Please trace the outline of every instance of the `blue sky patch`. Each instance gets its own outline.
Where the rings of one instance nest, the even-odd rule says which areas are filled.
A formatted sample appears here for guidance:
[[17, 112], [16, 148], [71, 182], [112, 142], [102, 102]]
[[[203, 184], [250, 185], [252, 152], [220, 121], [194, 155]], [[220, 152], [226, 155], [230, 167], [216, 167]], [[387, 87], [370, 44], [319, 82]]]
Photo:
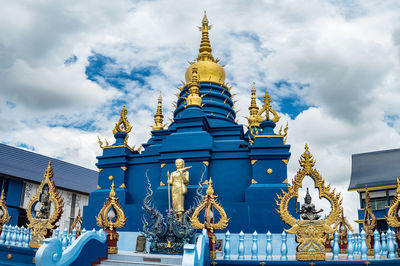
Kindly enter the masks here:
[[35, 151], [35, 148], [34, 147], [29, 145], [25, 143], [17, 143], [16, 146], [22, 148], [27, 149], [33, 151]]
[[16, 104], [14, 102], [10, 101], [8, 101], [7, 99], [6, 104], [10, 109], [14, 109], [16, 106]]
[[69, 65], [76, 63], [78, 58], [77, 57], [76, 55], [73, 55], [71, 56], [64, 61], [64, 64], [68, 66]]

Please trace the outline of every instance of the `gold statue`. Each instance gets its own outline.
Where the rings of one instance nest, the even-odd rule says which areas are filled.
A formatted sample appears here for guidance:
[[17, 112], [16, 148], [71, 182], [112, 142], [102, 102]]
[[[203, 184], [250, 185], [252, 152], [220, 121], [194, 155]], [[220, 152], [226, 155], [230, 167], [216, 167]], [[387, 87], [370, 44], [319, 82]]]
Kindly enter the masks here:
[[172, 174], [167, 173], [168, 177], [167, 184], [168, 182], [168, 193], [169, 211], [171, 210], [170, 203], [170, 186], [172, 186], [172, 208], [176, 216], [180, 221], [182, 219], [182, 215], [184, 211], [184, 196], [187, 192], [187, 186], [189, 182], [189, 173], [187, 170], [191, 168], [191, 166], [185, 167], [185, 163], [183, 159], [176, 159], [175, 164], [177, 170], [171, 173]]

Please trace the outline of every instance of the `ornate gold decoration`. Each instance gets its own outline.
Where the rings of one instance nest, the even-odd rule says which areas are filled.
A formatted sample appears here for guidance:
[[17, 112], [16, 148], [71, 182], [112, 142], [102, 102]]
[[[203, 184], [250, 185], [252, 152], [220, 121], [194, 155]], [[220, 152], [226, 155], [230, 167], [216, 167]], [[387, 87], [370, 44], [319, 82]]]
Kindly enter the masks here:
[[[301, 156], [299, 162], [301, 167], [292, 181], [292, 185], [287, 184], [287, 192], [282, 191], [283, 195], [277, 195], [278, 199], [276, 203], [278, 207], [277, 211], [285, 223], [291, 226], [291, 228], [285, 231], [293, 234], [297, 234], [296, 241], [301, 244], [297, 247], [296, 260], [325, 260], [325, 251], [324, 244], [328, 235], [332, 234], [334, 231], [330, 226], [337, 221], [340, 213], [340, 206], [342, 202], [339, 192], [337, 195], [334, 188], [332, 191], [330, 185], [325, 186], [325, 182], [314, 167], [315, 163], [315, 160], [309, 150], [308, 145], [305, 145], [305, 151]], [[331, 203], [332, 209], [328, 217], [324, 220], [300, 220], [296, 219], [289, 213], [288, 208], [289, 201], [294, 197], [298, 198], [298, 191], [302, 186], [302, 182], [305, 176], [309, 176], [315, 181], [315, 186], [319, 191], [320, 198], [325, 198]]]
[[377, 225], [376, 219], [371, 207], [370, 200], [370, 195], [367, 186], [365, 188], [365, 209], [363, 223], [363, 228], [366, 234], [366, 240], [368, 251], [367, 250], [367, 255], [374, 255], [373, 244], [373, 239], [374, 235], [373, 235]]
[[192, 72], [193, 68], [197, 68], [198, 73], [199, 77], [199, 82], [211, 82], [220, 84], [224, 84], [225, 78], [225, 71], [223, 67], [218, 64], [218, 59], [215, 60], [213, 56], [209, 38], [209, 34], [208, 32], [211, 28], [205, 12], [202, 22], [202, 26], [199, 28], [202, 33], [201, 44], [200, 43], [199, 53], [197, 58], [197, 62], [191, 62], [189, 67], [186, 71], [185, 75], [186, 83], [191, 83]]
[[163, 163], [159, 166], [162, 168], [167, 164], [165, 163]]
[[283, 162], [287, 165], [288, 164], [288, 160], [286, 159], [282, 159], [282, 163]]
[[[230, 219], [226, 215], [225, 211], [219, 202], [217, 202], [217, 195], [214, 195], [214, 191], [211, 176], [207, 183], [207, 187], [206, 194], [203, 199], [196, 208], [191, 218], [191, 224], [193, 228], [198, 229], [206, 229], [209, 239], [210, 259], [216, 259], [216, 251], [215, 246], [217, 242], [216, 236], [214, 234], [214, 229], [225, 229], [227, 226]], [[214, 209], [218, 211], [219, 217], [219, 221], [215, 224], [214, 217]], [[204, 223], [200, 223], [199, 216], [204, 209]]]
[[[265, 111], [265, 119], [262, 120], [270, 120], [276, 123], [278, 122], [280, 118], [276, 111], [272, 108], [271, 103], [271, 98], [266, 90], [263, 100], [264, 104], [262, 109], [258, 112], [258, 116], [262, 117], [262, 115]], [[270, 113], [274, 114], [272, 119], [270, 119]]]
[[[207, 229], [212, 232], [216, 229], [221, 229], [221, 230], [226, 228], [230, 219], [226, 215], [225, 211], [219, 202], [217, 202], [217, 195], [214, 195], [213, 185], [211, 177], [207, 183], [208, 187], [206, 191], [206, 195], [203, 198], [202, 202], [197, 206], [191, 218], [191, 223], [193, 228], [198, 229]], [[213, 216], [209, 215], [214, 211], [215, 208], [219, 212], [220, 220], [216, 223], [214, 223]], [[203, 224], [199, 220], [200, 213], [204, 210], [206, 211], [205, 216], [205, 220]]]
[[253, 165], [259, 160], [251, 160], [251, 164]]
[[160, 186], [165, 186], [165, 185], [161, 180], [160, 182]]
[[[397, 180], [396, 194], [390, 206], [386, 217], [386, 221], [389, 226], [397, 229], [396, 232], [396, 239], [399, 244], [400, 240], [400, 219], [399, 215], [400, 207], [400, 182], [398, 177]], [[400, 253], [400, 246], [397, 251], [399, 255]]]
[[270, 174], [274, 173], [273, 172], [273, 171], [270, 167], [268, 170], [267, 168], [267, 173]]
[[76, 237], [79, 237], [81, 235], [82, 227], [82, 221], [81, 210], [79, 207], [78, 211], [78, 215], [75, 218], [71, 226], [70, 231], [71, 233], [75, 228], [76, 230]]
[[284, 130], [284, 134], [282, 135], [283, 139], [283, 143], [286, 144], [287, 138], [288, 124], [288, 122], [287, 122]]
[[101, 189], [102, 188], [98, 185], [97, 184], [97, 189]]
[[0, 218], [0, 233], [1, 233], [3, 226], [3, 225], [8, 223], [10, 219], [10, 217], [7, 208], [5, 200], [4, 192], [4, 188], [1, 193], [0, 202], [0, 207], [2, 211], [2, 216]]
[[251, 180], [251, 184], [258, 184], [258, 183], [253, 177]]
[[128, 138], [128, 134], [129, 134], [132, 128], [132, 127], [126, 117], [127, 113], [127, 111], [124, 105], [120, 113], [120, 118], [118, 122], [116, 124], [113, 130], [113, 132], [114, 136], [117, 132], [122, 132], [126, 133], [126, 138], [125, 136], [124, 144], [127, 145]]
[[285, 184], [288, 184], [288, 179], [287, 178], [281, 183]]
[[[27, 217], [29, 222], [27, 226], [31, 229], [31, 235], [30, 248], [37, 248], [41, 246], [43, 240], [52, 234], [52, 230], [56, 228], [56, 224], [59, 220], [63, 212], [63, 200], [56, 190], [56, 187], [52, 178], [54, 174], [53, 173], [51, 159], [44, 174], [44, 180], [40, 184], [35, 195], [30, 201], [26, 209]], [[42, 206], [39, 212], [36, 215], [34, 209], [38, 202], [41, 202]], [[52, 213], [49, 211], [52, 210]]]
[[126, 186], [123, 182], [119, 187], [120, 188], [126, 188]]
[[127, 167], [123, 166], [119, 167], [124, 171], [128, 170], [127, 169]]
[[12, 254], [10, 252], [7, 256], [7, 259], [10, 260], [12, 259]]
[[256, 91], [255, 84], [254, 82], [251, 91], [251, 103], [249, 108], [250, 115], [249, 117], [245, 117], [248, 121], [248, 128], [251, 130], [255, 130], [256, 132], [256, 134], [258, 134], [258, 130], [257, 129], [260, 125], [260, 123], [264, 120], [259, 114], [259, 107], [257, 106], [256, 99]]
[[161, 92], [158, 98], [157, 110], [155, 115], [154, 116], [154, 125], [152, 126], [152, 130], [154, 131], [159, 130], [163, 130], [164, 128], [163, 121], [163, 117], [164, 117], [162, 113], [162, 97]]
[[[346, 247], [348, 243], [347, 236], [348, 231], [354, 232], [350, 224], [345, 217], [343, 212], [343, 208], [341, 208], [340, 216], [339, 217], [335, 224], [333, 226], [333, 230], [338, 231], [339, 237], [339, 243], [340, 253], [346, 253], [347, 251]], [[330, 240], [333, 238], [328, 238], [326, 246], [330, 246]]]
[[104, 149], [103, 143], [98, 135], [98, 139], [99, 147], [102, 149]]
[[110, 175], [108, 178], [110, 181], [113, 180], [113, 176]]
[[181, 97], [184, 98], [186, 101], [186, 106], [197, 106], [202, 107], [202, 97], [205, 95], [200, 96], [200, 85], [198, 81], [198, 76], [197, 69], [195, 66], [192, 70], [191, 82], [189, 85], [189, 95], [186, 97]]
[[96, 216], [97, 225], [104, 228], [107, 233], [108, 253], [113, 254], [118, 253], [117, 243], [119, 236], [115, 229], [123, 227], [125, 224], [127, 219], [121, 206], [121, 205], [116, 197], [115, 186], [113, 181], [112, 183], [110, 192], [106, 202], [104, 204], [97, 217]]
[[203, 164], [208, 167], [209, 166], [209, 162], [207, 161], [203, 161]]
[[98, 169], [99, 174], [103, 169], [104, 168], [99, 168], [101, 169]]

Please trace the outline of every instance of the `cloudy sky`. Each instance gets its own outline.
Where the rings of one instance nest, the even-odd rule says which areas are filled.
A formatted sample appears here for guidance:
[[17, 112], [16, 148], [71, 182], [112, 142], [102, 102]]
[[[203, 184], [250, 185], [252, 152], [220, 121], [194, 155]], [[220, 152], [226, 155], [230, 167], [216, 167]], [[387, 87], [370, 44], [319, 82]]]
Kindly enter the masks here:
[[[317, 167], [324, 178], [342, 191], [347, 191], [351, 169], [351, 154], [384, 149], [399, 148], [400, 136], [400, 1], [188, 1], [184, 0], [176, 1], [12, 1], [0, 0], [0, 133], [0, 142], [20, 147], [95, 169], [96, 156], [101, 155], [96, 136], [113, 140], [112, 131], [122, 105], [127, 105], [129, 121], [134, 125], [128, 144], [138, 146], [147, 141], [158, 94], [164, 95], [164, 113], [171, 119], [172, 104], [188, 64], [197, 56], [200, 39], [199, 26], [205, 9], [213, 27], [210, 36], [214, 56], [220, 58], [225, 67], [227, 79], [237, 94], [240, 123], [245, 123], [251, 85], [255, 81], [260, 100], [266, 88], [270, 93], [275, 108], [281, 115], [281, 124], [289, 123], [288, 141], [292, 153], [288, 174], [290, 180], [298, 169], [298, 159], [307, 142], [317, 161]], [[344, 192], [346, 214], [353, 220], [358, 207], [357, 193]]]

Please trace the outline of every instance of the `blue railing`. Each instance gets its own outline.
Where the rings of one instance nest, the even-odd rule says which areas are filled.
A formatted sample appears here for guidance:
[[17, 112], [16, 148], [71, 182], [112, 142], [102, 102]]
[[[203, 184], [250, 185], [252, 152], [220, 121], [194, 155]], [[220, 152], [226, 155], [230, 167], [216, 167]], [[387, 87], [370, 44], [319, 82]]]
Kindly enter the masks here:
[[206, 229], [203, 229], [202, 234], [198, 236], [196, 244], [185, 244], [184, 247], [184, 253], [182, 261], [182, 265], [185, 266], [189, 266], [208, 265], [209, 259], [209, 240]]

